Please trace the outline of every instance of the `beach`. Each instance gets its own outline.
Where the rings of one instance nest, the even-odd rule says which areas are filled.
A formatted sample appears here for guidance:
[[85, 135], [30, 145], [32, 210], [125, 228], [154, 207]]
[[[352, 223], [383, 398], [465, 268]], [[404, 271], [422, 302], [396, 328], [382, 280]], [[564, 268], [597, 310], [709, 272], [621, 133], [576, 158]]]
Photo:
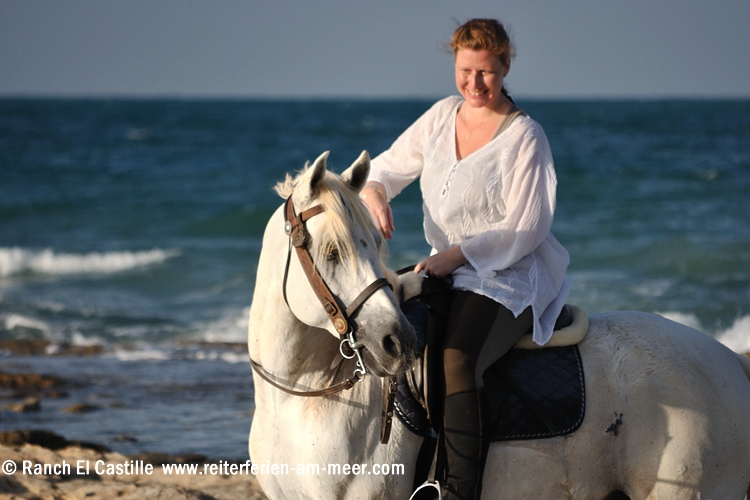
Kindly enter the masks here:
[[[55, 443], [55, 450], [44, 446], [16, 441], [12, 446], [3, 443], [13, 442], [11, 433], [2, 433], [0, 437], [0, 451], [4, 472], [0, 477], [0, 500], [33, 499], [53, 500], [94, 498], [102, 500], [120, 499], [203, 500], [258, 500], [265, 499], [254, 476], [240, 471], [238, 464], [202, 462], [198, 457], [177, 457], [158, 454], [131, 457], [75, 443]], [[185, 468], [177, 470], [170, 467], [165, 469], [165, 465], [196, 466], [191, 473]], [[8, 474], [6, 470], [10, 463], [17, 464], [14, 474]]]
[[[51, 430], [26, 428], [0, 432], [0, 460], [3, 464], [3, 473], [0, 477], [0, 500], [21, 499], [123, 498], [196, 499], [209, 500], [264, 499], [251, 467], [251, 462], [237, 457], [213, 458], [197, 453], [170, 454], [155, 450], [126, 455], [111, 448], [131, 449], [138, 444], [139, 437], [125, 430], [106, 444], [81, 440], [72, 440]], [[30, 372], [18, 370], [23, 364], [16, 362], [14, 366], [2, 365], [7, 370], [0, 370], [0, 414], [6, 424], [15, 417], [21, 426], [45, 412], [49, 416], [38, 425], [55, 429], [55, 422], [73, 417], [81, 428], [91, 429], [87, 436], [95, 435], [103, 421], [110, 421], [110, 428], [116, 429], [118, 424], [127, 421], [118, 411], [128, 411], [115, 403], [110, 409], [102, 404], [102, 398], [86, 398], [87, 386], [51, 372]], [[48, 341], [0, 341], [0, 349], [17, 360], [32, 357], [39, 359], [65, 358], [69, 363], [91, 363], [92, 357], [106, 355], [102, 348], [82, 348], [74, 346], [57, 346], [52, 350]], [[245, 346], [223, 345], [227, 353], [240, 350]], [[221, 450], [220, 444], [211, 449]], [[54, 402], [64, 403], [55, 407]]]

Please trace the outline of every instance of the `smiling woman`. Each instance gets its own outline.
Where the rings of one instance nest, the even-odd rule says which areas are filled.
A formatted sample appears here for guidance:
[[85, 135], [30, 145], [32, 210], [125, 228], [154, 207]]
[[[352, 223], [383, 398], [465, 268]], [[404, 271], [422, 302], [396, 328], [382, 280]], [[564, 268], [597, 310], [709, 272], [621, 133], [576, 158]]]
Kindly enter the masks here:
[[448, 477], [444, 498], [470, 500], [480, 496], [484, 441], [481, 431], [477, 380], [485, 367], [506, 353], [519, 337], [533, 326], [534, 340], [541, 345], [550, 340], [553, 324], [565, 302], [569, 288], [566, 273], [569, 255], [550, 232], [555, 208], [557, 181], [550, 148], [541, 126], [518, 109], [504, 88], [504, 80], [509, 71], [513, 49], [502, 23], [492, 19], [473, 19], [456, 29], [450, 46], [454, 50], [456, 87], [461, 96], [440, 100], [398, 138], [391, 148], [373, 160], [370, 180], [361, 194], [380, 230], [387, 239], [395, 227], [388, 202], [419, 176], [423, 197], [425, 238], [432, 247], [431, 255], [419, 262], [413, 271], [439, 277], [452, 276], [454, 296], [446, 327], [443, 360], [445, 378], [444, 421]]

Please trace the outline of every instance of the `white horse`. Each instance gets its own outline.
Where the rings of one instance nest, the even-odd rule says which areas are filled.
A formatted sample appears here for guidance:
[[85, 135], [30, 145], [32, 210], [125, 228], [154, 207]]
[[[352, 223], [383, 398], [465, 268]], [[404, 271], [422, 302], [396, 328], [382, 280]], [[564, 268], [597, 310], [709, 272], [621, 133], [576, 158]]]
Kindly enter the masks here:
[[[579, 344], [585, 371], [588, 410], [581, 428], [569, 436], [491, 444], [483, 482], [483, 499], [592, 500], [611, 498], [688, 500], [693, 499], [740, 500], [747, 494], [750, 476], [750, 363], [704, 334], [654, 315], [634, 312], [621, 312], [591, 316], [587, 338]], [[379, 443], [383, 392], [381, 377], [407, 369], [415, 336], [390, 289], [378, 287], [349, 318], [357, 338], [343, 341], [357, 352], [340, 348], [339, 332], [313, 291], [286, 234], [283, 206], [272, 216], [265, 232], [249, 322], [249, 355], [255, 366], [255, 411], [250, 436], [250, 454], [263, 489], [271, 499], [407, 499], [411, 495], [416, 458], [422, 440], [395, 420], [388, 445]], [[357, 195], [369, 171], [369, 158], [365, 153], [340, 177], [325, 170], [326, 153], [301, 174], [276, 188], [282, 196], [291, 197], [295, 214], [321, 203], [325, 211], [306, 222], [310, 235], [308, 243], [319, 273], [341, 305], [351, 303], [365, 287], [391, 273], [379, 264], [379, 237]], [[360, 353], [368, 376], [358, 373], [353, 388], [322, 397], [303, 397], [284, 390], [315, 391], [336, 385], [358, 370], [356, 353]]]

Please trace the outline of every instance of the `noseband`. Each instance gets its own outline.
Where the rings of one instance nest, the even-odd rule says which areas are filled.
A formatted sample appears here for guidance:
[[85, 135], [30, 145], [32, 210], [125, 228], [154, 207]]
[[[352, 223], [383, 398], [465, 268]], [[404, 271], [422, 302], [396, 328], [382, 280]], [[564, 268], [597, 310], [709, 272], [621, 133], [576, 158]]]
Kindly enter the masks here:
[[310, 397], [330, 395], [352, 387], [355, 383], [361, 381], [367, 373], [361, 353], [363, 345], [356, 341], [355, 331], [350, 317], [360, 308], [369, 297], [382, 287], [387, 286], [392, 288], [389, 282], [384, 278], [377, 279], [363, 290], [348, 307], [343, 308], [322, 277], [314, 263], [308, 245], [311, 238], [306, 226], [307, 220], [325, 211], [323, 205], [317, 205], [304, 211], [297, 216], [290, 196], [286, 201], [284, 210], [285, 222], [285, 231], [290, 240], [282, 287], [284, 299], [288, 306], [286, 289], [292, 249], [294, 247], [308, 281], [341, 339], [339, 350], [343, 357], [347, 359], [357, 358], [353, 377], [341, 383], [319, 391], [295, 391], [284, 387], [272, 380], [267, 372], [259, 365], [251, 359], [251, 365], [262, 378], [278, 389], [293, 395]]

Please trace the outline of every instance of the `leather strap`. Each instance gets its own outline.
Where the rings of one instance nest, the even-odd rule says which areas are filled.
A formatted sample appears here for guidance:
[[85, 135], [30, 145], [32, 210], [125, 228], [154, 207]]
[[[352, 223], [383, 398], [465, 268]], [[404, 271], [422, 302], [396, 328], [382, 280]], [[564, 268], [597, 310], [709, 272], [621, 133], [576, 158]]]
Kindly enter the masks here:
[[380, 288], [386, 286], [392, 289], [393, 288], [386, 278], [381, 278], [376, 280], [363, 290], [347, 308], [346, 311], [346, 315], [349, 316], [353, 315], [369, 297], [371, 295]]
[[526, 116], [526, 113], [521, 110], [514, 105], [510, 111], [505, 117], [493, 135], [493, 139], [497, 137], [505, 131], [512, 123], [518, 116]]
[[398, 391], [398, 382], [396, 377], [385, 377], [383, 380], [383, 408], [381, 416], [381, 444], [388, 444], [391, 432], [395, 405], [395, 398]]
[[325, 389], [310, 391], [296, 391], [285, 387], [273, 380], [263, 367], [250, 358], [251, 366], [263, 379], [274, 387], [290, 395], [305, 397], [320, 397], [335, 394], [351, 388], [362, 379], [355, 376], [351, 378], [347, 379], [343, 382]]
[[321, 204], [302, 212], [299, 216], [295, 214], [291, 196], [287, 199], [285, 207], [286, 231], [290, 237], [292, 244], [295, 248], [300, 262], [310, 284], [339, 335], [343, 335], [349, 330], [349, 324], [335, 298], [315, 266], [311, 255], [306, 245], [309, 239], [309, 234], [304, 224], [309, 219], [325, 210]]
[[[342, 312], [338, 302], [316, 268], [307, 246], [309, 239], [309, 234], [304, 223], [315, 215], [322, 213], [326, 209], [321, 205], [317, 205], [296, 215], [290, 196], [285, 203], [285, 216], [286, 222], [285, 229], [291, 240], [291, 245], [295, 247], [300, 262], [310, 284], [338, 333], [343, 336], [349, 329], [349, 317], [354, 314], [369, 297], [380, 288], [386, 286], [393, 288], [385, 278], [377, 279], [362, 291], [346, 309]], [[289, 260], [288, 254], [284, 277], [283, 292], [286, 301], [286, 279], [288, 274]]]

